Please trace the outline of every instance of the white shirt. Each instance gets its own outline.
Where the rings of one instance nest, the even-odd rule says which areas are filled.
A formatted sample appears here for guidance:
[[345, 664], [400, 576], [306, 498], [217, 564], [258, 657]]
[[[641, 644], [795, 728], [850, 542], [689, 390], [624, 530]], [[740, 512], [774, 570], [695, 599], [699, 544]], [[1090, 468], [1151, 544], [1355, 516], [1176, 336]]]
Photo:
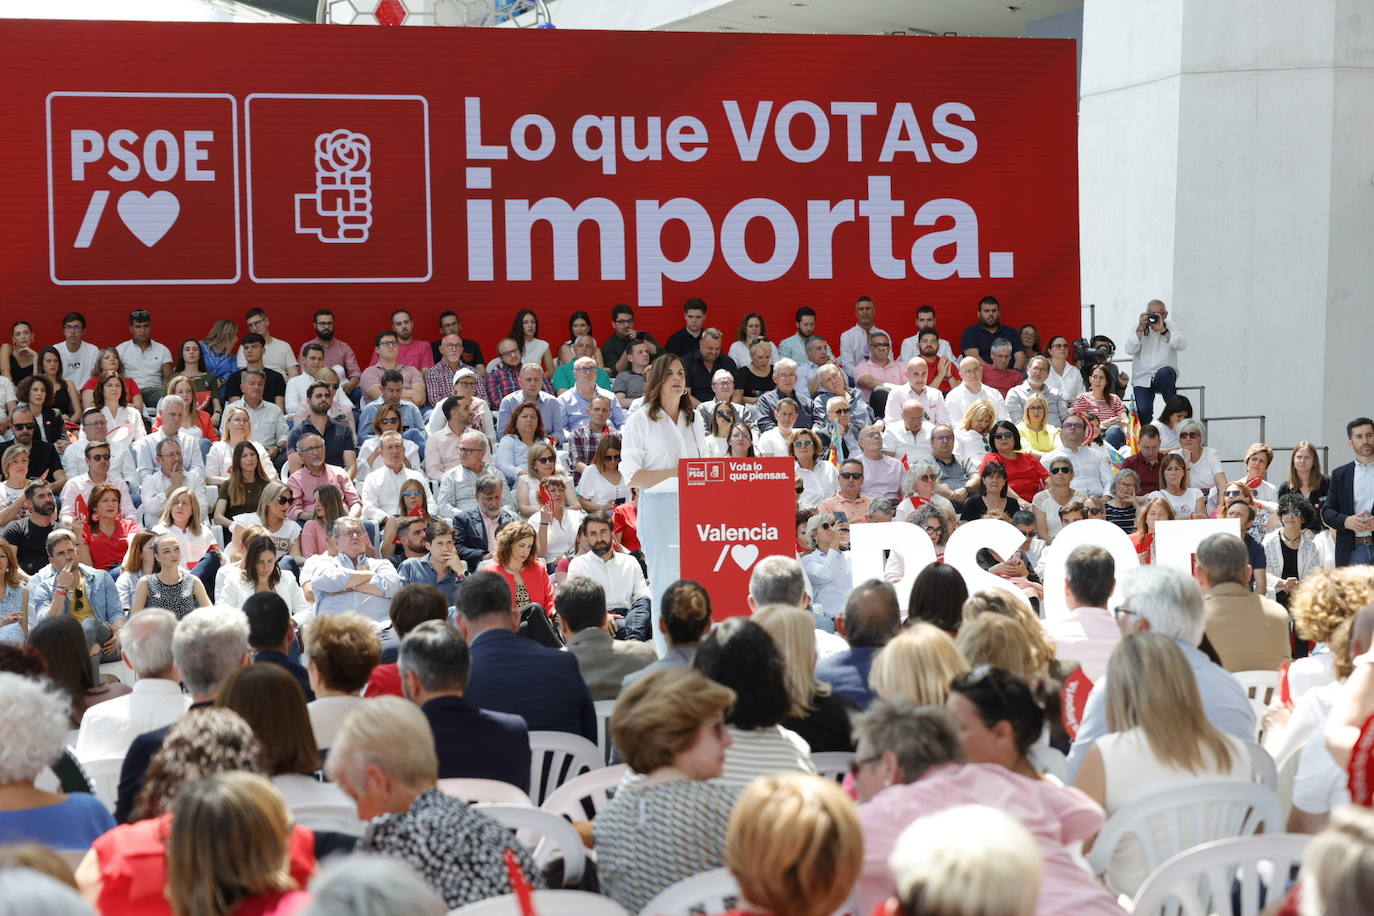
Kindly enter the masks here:
[[382, 464], [366, 476], [359, 495], [362, 501], [364, 518], [380, 523], [390, 516], [400, 515], [401, 491], [406, 482], [412, 480], [417, 482], [428, 506], [428, 485], [424, 477], [419, 471], [404, 467], [398, 472]]
[[[129, 404], [112, 410], [107, 405], [100, 408], [106, 420], [108, 436], [108, 441], [123, 443], [135, 443], [146, 438], [148, 433], [143, 421], [136, 408]], [[196, 429], [192, 434], [198, 437], [201, 433]], [[193, 432], [187, 427], [183, 427], [183, 432]]]
[[888, 337], [891, 342], [891, 336], [876, 325], [867, 331], [857, 324], [842, 333], [840, 339], [839, 362], [852, 377], [856, 365], [870, 359], [869, 338], [872, 334], [881, 334]]
[[[307, 397], [309, 387], [317, 383], [317, 379], [304, 373], [287, 379], [284, 400], [286, 415], [295, 417], [301, 410]], [[341, 385], [334, 393], [330, 415], [334, 416], [342, 413], [351, 416], [352, 404]], [[346, 375], [341, 367], [336, 367], [337, 374], [342, 378]]]
[[140, 734], [167, 726], [181, 717], [189, 707], [192, 699], [182, 693], [180, 687], [175, 681], [158, 678], [141, 678], [133, 684], [132, 692], [91, 706], [84, 714], [75, 747], [76, 758], [83, 761], [125, 756], [134, 738]]
[[1225, 472], [1214, 448], [1204, 446], [1199, 453], [1199, 457], [1196, 462], [1191, 461], [1186, 452], [1180, 451], [1189, 467], [1189, 486], [1205, 490], [1216, 490], [1216, 474]]
[[[746, 344], [737, 340], [731, 344], [727, 354], [739, 367], [744, 367], [752, 361], [752, 357]], [[770, 355], [769, 362], [771, 366], [779, 360], [778, 346], [769, 341]]]
[[628, 476], [622, 471], [620, 484], [614, 484], [607, 480], [598, 468], [588, 464], [574, 490], [578, 496], [598, 505], [612, 504], [617, 499], [629, 499], [631, 495]]
[[335, 783], [322, 782], [305, 774], [281, 774], [270, 779], [280, 793], [296, 825], [315, 831], [323, 831], [360, 837], [367, 824], [358, 819], [356, 805]]
[[[544, 556], [545, 562], [556, 560], [567, 554], [574, 546], [578, 529], [585, 514], [580, 510], [564, 508], [562, 521], [552, 515], [545, 531], [546, 535], [546, 550]], [[526, 520], [537, 533], [540, 529], [541, 521], [540, 512], [530, 514]]]
[[622, 430], [622, 451], [621, 472], [629, 482], [639, 470], [657, 471], [670, 470], [676, 472], [678, 459], [703, 457], [706, 453], [705, 438], [696, 410], [683, 410], [676, 425], [664, 411], [660, 411], [657, 420], [650, 420], [648, 408], [631, 413]]
[[993, 407], [996, 419], [1009, 419], [1003, 396], [989, 385], [983, 384], [977, 393], [971, 392], [961, 383], [953, 388], [945, 397], [945, 405], [953, 425], [957, 426], [962, 420], [970, 406], [977, 400], [987, 401]]
[[[76, 500], [78, 496], [87, 502], [87, 513], [93, 512], [94, 507], [89, 505], [90, 493], [97, 484], [91, 480], [89, 472], [68, 478], [61, 491], [60, 501], [63, 520], [74, 518]], [[139, 515], [132, 502], [126, 481], [112, 475], [107, 475], [106, 484], [115, 486], [120, 494], [120, 516], [138, 522]]]
[[1119, 628], [1112, 613], [1104, 608], [1080, 606], [1059, 617], [1045, 621], [1045, 630], [1056, 645], [1056, 657], [1065, 660], [1075, 660], [1079, 662], [1085, 675], [1095, 684], [1106, 673], [1108, 660], [1121, 637]]
[[364, 699], [359, 696], [327, 696], [318, 698], [307, 705], [312, 728], [318, 749], [325, 750], [331, 747], [341, 728], [345, 717]]
[[127, 376], [135, 382], [141, 389], [159, 388], [163, 385], [162, 365], [173, 363], [172, 355], [165, 345], [151, 340], [146, 351], [131, 339], [121, 343], [116, 347], [116, 351], [123, 362]]
[[1046, 385], [1057, 391], [1066, 404], [1071, 404], [1074, 399], [1085, 391], [1081, 374], [1077, 367], [1069, 363], [1065, 363], [1065, 369], [1063, 374], [1056, 372], [1051, 361]]
[[923, 418], [928, 425], [951, 425], [951, 420], [945, 397], [939, 390], [926, 384], [920, 392], [914, 392], [909, 383], [905, 383], [889, 391], [889, 395], [885, 409], [884, 420], [888, 426], [899, 425], [903, 423], [901, 411], [905, 403], [910, 400], [916, 400], [924, 406]]
[[[143, 480], [141, 487], [143, 526], [152, 527], [158, 524], [173, 486], [169, 479], [160, 469]], [[190, 488], [199, 501], [204, 525], [208, 525], [208, 513], [211, 506], [211, 493], [218, 494], [212, 487], [207, 490], [202, 470], [197, 467], [184, 472], [183, 486]]]
[[[254, 593], [254, 587], [244, 580], [242, 567], [236, 563], [223, 565], [217, 574], [215, 586], [216, 603], [239, 607]], [[300, 586], [293, 575], [283, 571], [273, 591], [284, 600], [291, 615], [298, 625], [304, 623], [313, 616], [313, 608], [306, 600]]]
[[[228, 478], [234, 447], [225, 440], [221, 440], [212, 444], [205, 458], [205, 473], [207, 478]], [[256, 441], [250, 440], [258, 454], [260, 470], [271, 479], [278, 479], [278, 472], [270, 459], [266, 448]]]
[[285, 443], [287, 438], [287, 428], [282, 410], [274, 402], [264, 398], [255, 409], [241, 398], [225, 406], [220, 432], [221, 436], [225, 438], [230, 405], [242, 407], [249, 415], [252, 428], [252, 440], [261, 443], [269, 449]]
[[606, 608], [630, 608], [636, 599], [651, 597], [643, 572], [635, 558], [627, 553], [613, 552], [608, 561], [604, 561], [594, 553], [589, 551], [571, 559], [568, 571], [569, 577], [578, 575], [587, 576], [600, 584], [604, 590]]
[[1363, 464], [1358, 461], [1354, 461], [1353, 487], [1355, 514], [1367, 511], [1374, 511], [1374, 462]]
[[297, 521], [284, 517], [277, 530], [269, 530], [257, 512], [236, 514], [231, 520], [231, 534], [236, 535], [240, 532], [254, 526], [262, 527], [267, 537], [272, 539], [278, 556], [288, 555], [293, 544], [297, 543], [303, 528]]
[[54, 346], [63, 361], [63, 380], [71, 381], [79, 389], [87, 379], [91, 378], [99, 357], [99, 348], [87, 341], [82, 342], [75, 353], [70, 351], [65, 340], [61, 340]]
[[919, 431], [912, 433], [902, 424], [888, 427], [883, 436], [883, 446], [884, 450], [893, 452], [896, 459], [900, 462], [905, 457], [910, 465], [919, 459], [932, 457], [932, 450], [930, 439], [931, 423], [924, 420]]
[[755, 441], [755, 452], [763, 456], [786, 456], [788, 452], [788, 444], [779, 427], [774, 427], [759, 435]]
[[[920, 332], [903, 340], [900, 347], [899, 358], [903, 364], [920, 355], [918, 345]], [[951, 344], [939, 337], [936, 356], [948, 359], [951, 363], [955, 363], [955, 356]]]
[[[291, 346], [281, 339], [273, 338], [264, 346], [263, 365], [278, 372], [285, 378], [289, 378], [291, 370], [299, 368], [299, 364]], [[237, 355], [237, 366], [241, 369], [247, 366], [241, 347]]]
[[170, 534], [178, 539], [181, 550], [182, 564], [189, 568], [194, 566], [216, 542], [208, 522], [203, 522], [200, 535], [192, 534], [189, 530], [170, 525], [158, 525], [151, 530], [159, 534]]
[[836, 494], [838, 485], [838, 472], [834, 465], [818, 457], [812, 469], [806, 469], [794, 461], [794, 475], [803, 482], [804, 491], [797, 499], [800, 508], [816, 508], [823, 500]]
[[[1037, 493], [1031, 500], [1032, 506], [1041, 510], [1045, 516], [1047, 534], [1052, 540], [1059, 532], [1063, 526], [1059, 513], [1063, 505], [1056, 501], [1051, 490], [1046, 489]], [[1068, 502], [1081, 501], [1087, 494], [1071, 490]]]
[[962, 459], [972, 459], [975, 465], [980, 464], [983, 456], [989, 452], [988, 443], [984, 436], [973, 430], [955, 429], [955, 457]]
[[1139, 386], [1149, 385], [1158, 369], [1168, 366], [1177, 369], [1177, 352], [1186, 348], [1187, 342], [1172, 321], [1167, 320], [1169, 339], [1148, 325], [1146, 331], [1139, 335], [1132, 329], [1125, 340], [1125, 352], [1133, 357], [1131, 372], [1132, 384]]
[[1074, 464], [1074, 476], [1070, 485], [1074, 490], [1101, 497], [1110, 485], [1112, 473], [1110, 465], [1101, 453], [1087, 446], [1081, 446], [1074, 451], [1062, 445], [1043, 457], [1041, 462], [1048, 472], [1054, 459], [1061, 456], [1066, 457]]
[[[359, 447], [355, 465], [358, 474], [362, 475], [364, 479], [373, 470], [382, 466], [380, 456], [375, 466], [371, 461], [380, 444], [380, 436], [373, 435], [363, 441]], [[404, 439], [404, 453], [407, 467], [418, 470], [424, 466], [419, 456], [418, 446], [409, 439]]]

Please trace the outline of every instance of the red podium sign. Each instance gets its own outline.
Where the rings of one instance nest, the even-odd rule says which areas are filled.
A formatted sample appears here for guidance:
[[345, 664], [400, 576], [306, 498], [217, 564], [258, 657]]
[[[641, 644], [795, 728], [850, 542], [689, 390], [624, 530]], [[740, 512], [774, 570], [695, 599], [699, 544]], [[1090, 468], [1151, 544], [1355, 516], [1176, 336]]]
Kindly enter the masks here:
[[744, 608], [750, 574], [758, 561], [769, 555], [795, 555], [793, 461], [788, 457], [754, 458], [689, 459], [679, 462], [680, 566], [682, 578], [700, 581], [712, 593], [716, 619], [723, 619]]

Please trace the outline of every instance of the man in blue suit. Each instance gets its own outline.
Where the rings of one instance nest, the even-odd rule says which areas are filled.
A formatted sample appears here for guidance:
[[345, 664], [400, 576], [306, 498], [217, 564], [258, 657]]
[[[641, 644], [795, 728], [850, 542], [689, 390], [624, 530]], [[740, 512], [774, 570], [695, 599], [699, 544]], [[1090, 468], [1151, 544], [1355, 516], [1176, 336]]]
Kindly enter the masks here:
[[531, 752], [526, 723], [520, 716], [480, 709], [464, 697], [471, 667], [469, 648], [460, 633], [445, 622], [429, 619], [415, 628], [401, 642], [398, 666], [404, 695], [421, 707], [433, 732], [440, 778], [483, 778], [508, 782], [528, 793], [531, 767]]
[[866, 709], [875, 697], [868, 683], [872, 661], [881, 648], [897, 634], [900, 628], [900, 611], [895, 590], [891, 584], [877, 579], [871, 579], [857, 586], [850, 594], [844, 607], [843, 632], [850, 644], [849, 649], [821, 660], [816, 667], [816, 677], [830, 684], [834, 692], [849, 699], [862, 709]]
[[521, 716], [530, 731], [552, 730], [578, 734], [595, 743], [598, 735], [594, 705], [575, 658], [517, 635], [520, 615], [513, 607], [511, 592], [504, 578], [494, 572], [476, 572], [465, 579], [458, 592], [459, 626], [471, 652], [472, 670], [464, 695], [468, 702], [477, 707]]
[[1336, 566], [1374, 564], [1374, 454], [1374, 419], [1359, 417], [1347, 423], [1347, 435], [1355, 460], [1334, 469], [1331, 474], [1329, 494], [1322, 508], [1322, 520], [1336, 532], [1335, 559]]
[[486, 472], [478, 479], [475, 486], [476, 507], [457, 514], [453, 519], [454, 539], [458, 553], [467, 565], [469, 571], [476, 571], [482, 561], [490, 558], [494, 549], [496, 530], [508, 521], [519, 520], [520, 516], [503, 503], [505, 479], [499, 472]]

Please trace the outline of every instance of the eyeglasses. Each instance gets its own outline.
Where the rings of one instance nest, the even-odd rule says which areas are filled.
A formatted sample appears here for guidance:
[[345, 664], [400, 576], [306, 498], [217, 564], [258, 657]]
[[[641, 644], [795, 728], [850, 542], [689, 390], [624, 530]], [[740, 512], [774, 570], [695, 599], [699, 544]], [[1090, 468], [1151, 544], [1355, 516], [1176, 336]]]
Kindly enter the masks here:
[[860, 472], [842, 472], [839, 476], [840, 478], [848, 480], [863, 480], [864, 474]]
[[1134, 615], [1134, 612], [1130, 608], [1128, 603], [1124, 603], [1113, 610], [1113, 615], [1115, 619], [1120, 620], [1123, 616], [1130, 615]]
[[618, 318], [614, 319], [613, 323], [617, 325], [629, 325], [633, 324], [633, 318]]
[[921, 525], [922, 529], [929, 535], [934, 536], [943, 536], [945, 530], [938, 524], [933, 523], [926, 525]]
[[932, 441], [950, 441], [954, 439], [953, 435], [945, 434], [947, 435], [935, 435], [931, 436]]
[[1230, 498], [1234, 497], [1239, 498], [1243, 498], [1244, 494], [1240, 489], [1226, 489], [1223, 494], [1225, 498]]
[[378, 424], [398, 424], [401, 422], [399, 418], [395, 417], [383, 417], [378, 420]]
[[366, 536], [366, 532], [362, 530], [350, 529], [341, 534], [339, 538], [362, 538]]
[[835, 411], [836, 414], [844, 414], [846, 415], [851, 413], [850, 408], [837, 408]]
[[105, 462], [111, 460], [111, 454], [92, 454], [87, 456], [88, 462], [91, 461]]
[[63, 331], [77, 331], [84, 330], [84, 325], [76, 323], [63, 324]]
[[808, 439], [799, 439], [798, 441], [794, 442], [792, 447], [795, 449], [800, 448], [813, 448], [815, 444]]
[[890, 344], [886, 343], [870, 343], [870, 349], [886, 349], [890, 348]]
[[505, 357], [513, 355], [516, 355], [521, 352], [518, 350], [506, 350], [498, 351], [498, 356]]
[[1067, 422], [1061, 425], [1061, 429], [1083, 430], [1087, 428], [1084, 424], [1076, 423], [1067, 423]]
[[391, 339], [386, 339], [379, 342], [377, 346], [398, 346], [398, 341]]
[[1049, 472], [1052, 475], [1059, 474], [1072, 475], [1073, 471], [1073, 467], [1057, 466], [1058, 467], [1051, 468]]
[[928, 474], [924, 474], [915, 479], [922, 481], [937, 481], [938, 477], [934, 475]]
[[303, 453], [308, 453], [324, 451], [325, 446], [320, 444], [298, 448], [298, 452]]
[[802, 494], [804, 491], [804, 485], [799, 485], [794, 488], [795, 494]]
[[459, 451], [464, 454], [482, 453], [486, 450], [482, 448], [464, 447], [460, 446]]
[[864, 758], [857, 758], [850, 763], [849, 772], [851, 776], [856, 776], [861, 768], [876, 762], [881, 759], [881, 755], [876, 755]]

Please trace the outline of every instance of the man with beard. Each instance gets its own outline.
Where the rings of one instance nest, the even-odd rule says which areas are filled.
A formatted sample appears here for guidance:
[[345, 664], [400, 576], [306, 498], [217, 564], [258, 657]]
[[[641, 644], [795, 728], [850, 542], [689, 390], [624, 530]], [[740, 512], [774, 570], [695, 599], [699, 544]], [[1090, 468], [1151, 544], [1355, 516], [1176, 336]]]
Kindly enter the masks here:
[[591, 512], [584, 518], [579, 528], [578, 537], [585, 537], [590, 550], [574, 558], [569, 565], [567, 577], [584, 576], [598, 583], [604, 589], [606, 609], [619, 618], [618, 633], [620, 638], [644, 641], [650, 639], [651, 596], [642, 568], [634, 557], [627, 553], [617, 553], [613, 547], [613, 527], [609, 516], [603, 512]]
[[1347, 435], [1355, 460], [1332, 470], [1329, 495], [1321, 511], [1323, 522], [1336, 531], [1335, 566], [1374, 564], [1374, 503], [1374, 420], [1362, 416], [1347, 423]]
[[[410, 366], [421, 372], [431, 367], [435, 362], [429, 342], [415, 339], [413, 335], [413, 321], [408, 311], [398, 308], [390, 316], [391, 327], [396, 335], [398, 343], [396, 358], [401, 364]], [[376, 362], [380, 354], [379, 348], [372, 354], [372, 363]]]
[[49, 563], [46, 547], [47, 536], [54, 530], [54, 517], [56, 513], [56, 501], [50, 485], [44, 481], [34, 481], [27, 485], [24, 492], [24, 501], [29, 505], [29, 515], [0, 529], [0, 537], [16, 548], [20, 566], [29, 577], [36, 574]]
[[[900, 360], [905, 362], [917, 355], [920, 336], [926, 330], [936, 331], [936, 313], [934, 308], [927, 304], [919, 307], [916, 316], [917, 333], [903, 340], [897, 355]], [[934, 355], [947, 360], [952, 364], [954, 360], [954, 353], [948, 341], [939, 337], [937, 331]]]
[[333, 366], [346, 381], [342, 389], [351, 396], [360, 384], [361, 372], [354, 350], [350, 345], [335, 337], [335, 317], [331, 310], [321, 309], [314, 314], [314, 326], [317, 336], [307, 343], [318, 343], [324, 348], [324, 365]]
[[453, 310], [446, 310], [439, 315], [441, 338], [430, 344], [433, 361], [437, 364], [441, 359], [443, 338], [453, 335], [459, 336], [462, 351], [461, 362], [481, 374], [485, 374], [485, 362], [478, 342], [461, 337], [462, 323], [460, 318]]
[[454, 536], [459, 554], [467, 564], [468, 571], [475, 571], [482, 562], [491, 558], [497, 529], [507, 522], [520, 520], [519, 515], [504, 505], [503, 498], [505, 486], [504, 477], [498, 472], [490, 472], [479, 477], [475, 486], [477, 507], [459, 513], [453, 518]]
[[306, 418], [292, 429], [288, 436], [287, 443], [289, 473], [298, 470], [301, 466], [298, 450], [298, 444], [302, 436], [312, 433], [322, 436], [326, 447], [326, 462], [343, 467], [351, 475], [355, 473], [357, 446], [355, 436], [348, 427], [332, 418], [329, 414], [332, 403], [332, 392], [329, 385], [322, 382], [315, 382], [308, 389], [307, 400], [309, 412]]
[[985, 365], [992, 365], [991, 347], [998, 338], [1007, 340], [1012, 346], [1014, 369], [1023, 370], [1026, 355], [1017, 329], [1001, 323], [999, 302], [995, 297], [986, 296], [979, 302], [979, 322], [965, 329], [961, 338], [961, 349], [965, 356], [978, 357]]

